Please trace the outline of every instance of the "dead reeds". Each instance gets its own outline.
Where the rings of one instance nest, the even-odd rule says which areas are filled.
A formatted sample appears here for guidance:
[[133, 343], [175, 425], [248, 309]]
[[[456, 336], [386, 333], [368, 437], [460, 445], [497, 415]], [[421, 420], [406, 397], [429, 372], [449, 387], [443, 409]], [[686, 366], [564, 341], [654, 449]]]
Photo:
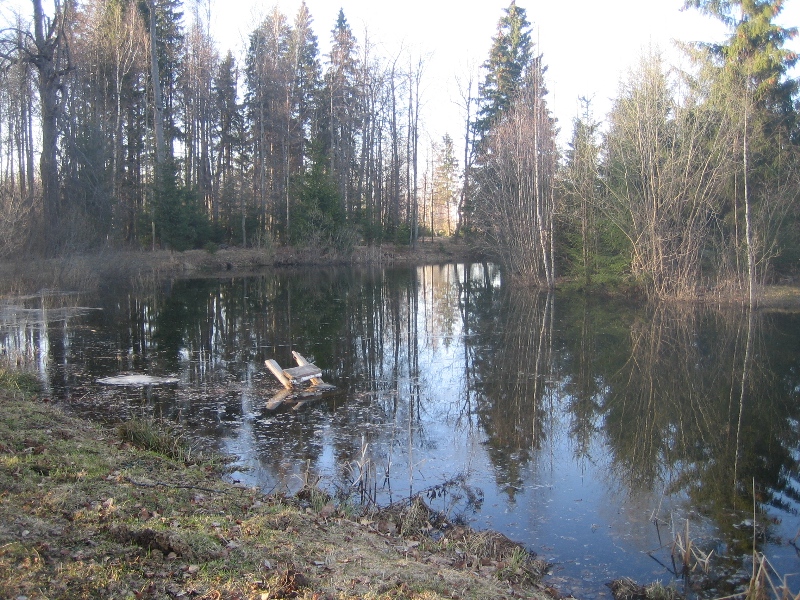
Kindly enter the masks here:
[[800, 600], [800, 593], [792, 592], [787, 581], [791, 575], [780, 575], [763, 553], [754, 550], [752, 575], [749, 581], [747, 589], [739, 593], [723, 597], [716, 600], [730, 600], [734, 599], [753, 600]]
[[699, 566], [704, 573], [708, 573], [710, 569], [710, 563], [713, 553], [713, 549], [706, 553], [699, 548], [690, 534], [689, 519], [684, 519], [685, 524], [683, 532], [676, 532], [673, 525], [673, 540], [671, 553], [674, 560], [676, 557], [682, 566], [681, 573], [685, 575], [695, 571]]

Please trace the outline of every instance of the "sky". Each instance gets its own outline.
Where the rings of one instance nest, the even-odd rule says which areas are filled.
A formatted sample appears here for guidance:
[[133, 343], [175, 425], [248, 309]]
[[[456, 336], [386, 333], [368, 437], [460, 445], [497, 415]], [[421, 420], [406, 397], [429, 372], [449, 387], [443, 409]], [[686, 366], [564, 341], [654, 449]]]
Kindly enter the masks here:
[[[680, 64], [681, 56], [672, 41], [722, 41], [726, 32], [722, 25], [694, 10], [681, 11], [683, 0], [518, 0], [517, 5], [526, 9], [534, 38], [547, 66], [548, 103], [559, 124], [562, 144], [569, 138], [573, 120], [579, 113], [579, 96], [591, 98], [594, 116], [601, 121], [610, 109], [620, 80], [635, 63], [643, 51], [655, 46], [662, 51], [670, 64]], [[463, 112], [459, 109], [457, 79], [466, 80], [470, 65], [476, 73], [476, 83], [484, 79], [479, 67], [487, 57], [498, 21], [511, 0], [306, 0], [314, 22], [314, 28], [323, 54], [329, 47], [330, 33], [340, 6], [359, 42], [363, 43], [366, 31], [384, 56], [393, 56], [403, 47], [414, 55], [426, 57], [423, 117], [429, 136], [438, 141], [445, 132], [458, 140], [463, 134]], [[254, 0], [212, 0], [212, 27], [224, 48], [238, 44], [241, 48], [248, 33], [263, 14], [277, 3]], [[800, 26], [800, 0], [787, 0], [779, 23], [785, 26]], [[292, 19], [301, 0], [278, 0], [277, 6]], [[800, 40], [794, 40], [789, 47], [800, 54]]]

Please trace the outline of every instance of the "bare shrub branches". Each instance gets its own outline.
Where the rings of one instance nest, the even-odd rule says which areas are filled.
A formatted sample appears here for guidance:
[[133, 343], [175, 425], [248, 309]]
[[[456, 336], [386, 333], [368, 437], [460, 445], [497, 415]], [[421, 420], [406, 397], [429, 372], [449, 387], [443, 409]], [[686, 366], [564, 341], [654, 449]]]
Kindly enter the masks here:
[[731, 161], [732, 129], [725, 113], [715, 110], [699, 90], [670, 81], [659, 55], [651, 53], [643, 58], [639, 66], [622, 85], [620, 95], [611, 114], [610, 130], [606, 137], [605, 152], [607, 200], [603, 211], [626, 235], [632, 247], [632, 269], [634, 276], [645, 282], [650, 294], [657, 297], [693, 297], [701, 280], [701, 265], [704, 247], [710, 235], [720, 190]]
[[512, 106], [484, 140], [485, 164], [479, 176], [480, 198], [475, 210], [476, 222], [482, 224], [486, 251], [514, 274], [539, 285], [555, 286], [553, 223], [555, 208], [555, 177], [557, 162], [554, 124], [545, 102], [541, 58], [536, 58], [524, 86]]

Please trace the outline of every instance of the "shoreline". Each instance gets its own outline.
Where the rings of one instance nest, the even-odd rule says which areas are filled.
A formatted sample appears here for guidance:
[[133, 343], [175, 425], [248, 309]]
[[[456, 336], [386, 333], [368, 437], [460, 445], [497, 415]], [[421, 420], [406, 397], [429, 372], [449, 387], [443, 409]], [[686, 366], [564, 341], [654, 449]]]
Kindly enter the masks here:
[[[37, 294], [44, 290], [69, 290], [90, 292], [98, 290], [110, 281], [127, 281], [132, 282], [173, 277], [218, 277], [247, 276], [275, 268], [347, 268], [417, 266], [458, 262], [481, 262], [487, 260], [476, 254], [464, 239], [444, 238], [420, 241], [416, 247], [392, 244], [356, 247], [352, 253], [346, 255], [314, 248], [223, 248], [215, 250], [189, 250], [181, 252], [165, 250], [111, 250], [90, 254], [79, 254], [48, 259], [36, 258], [0, 261], [0, 297]], [[629, 282], [608, 283], [600, 282], [586, 287], [576, 280], [566, 278], [558, 281], [555, 290], [579, 293], [596, 298], [613, 298], [641, 302], [650, 302], [642, 290]], [[759, 291], [757, 310], [800, 311], [800, 281], [789, 280], [763, 286]], [[674, 298], [660, 301], [699, 306], [746, 307], [746, 293], [729, 287], [725, 289], [710, 289], [692, 298]]]
[[69, 409], [28, 393], [0, 390], [0, 569], [0, 597], [92, 597], [125, 598], [184, 597], [217, 598], [525, 598], [549, 600], [558, 594], [540, 581], [547, 566], [499, 533], [475, 531], [438, 520], [420, 498], [399, 506], [361, 512], [350, 504], [339, 502], [310, 485], [295, 497], [272, 495], [223, 481], [224, 460], [211, 456], [182, 460], [142, 448], [116, 431], [70, 414]]

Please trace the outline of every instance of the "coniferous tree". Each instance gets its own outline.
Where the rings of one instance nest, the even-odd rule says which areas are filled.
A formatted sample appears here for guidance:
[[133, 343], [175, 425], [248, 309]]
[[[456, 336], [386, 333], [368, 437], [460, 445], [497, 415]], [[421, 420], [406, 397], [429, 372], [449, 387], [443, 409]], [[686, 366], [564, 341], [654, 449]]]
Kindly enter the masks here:
[[520, 88], [526, 71], [532, 59], [532, 46], [530, 28], [525, 9], [518, 7], [515, 0], [512, 1], [508, 8], [504, 9], [505, 14], [498, 22], [497, 32], [494, 36], [489, 56], [483, 66], [486, 71], [484, 83], [479, 87], [479, 108], [475, 124], [475, 129], [479, 138], [487, 134], [489, 130], [511, 106]]
[[305, 2], [302, 2], [295, 19], [292, 37], [292, 54], [294, 67], [292, 110], [295, 123], [295, 136], [300, 146], [297, 150], [299, 153], [298, 162], [301, 166], [310, 155], [312, 140], [319, 134], [318, 113], [322, 82], [321, 68], [317, 38], [312, 28], [313, 20]]
[[161, 167], [156, 175], [153, 212], [154, 231], [157, 239], [163, 247], [180, 251], [198, 247], [210, 241], [212, 237], [211, 226], [207, 215], [204, 211], [195, 192], [181, 183], [179, 179], [178, 170], [175, 160], [170, 158]]
[[795, 38], [799, 32], [796, 27], [786, 28], [775, 23], [775, 19], [781, 14], [785, 0], [730, 0], [723, 2], [719, 0], [686, 0], [685, 6], [697, 8], [702, 12], [718, 19], [730, 28], [731, 32], [727, 40], [720, 44], [702, 44], [718, 61], [721, 67], [727, 68], [729, 76], [737, 75], [747, 79], [756, 102], [775, 116], [790, 119], [797, 118], [793, 100], [798, 88], [797, 80], [787, 77], [788, 71], [797, 63], [798, 57], [794, 52], [785, 47], [786, 43]]
[[352, 193], [352, 174], [356, 152], [355, 139], [360, 111], [359, 103], [360, 99], [357, 88], [358, 70], [357, 42], [341, 8], [332, 33], [332, 44], [329, 60], [329, 65], [325, 78], [325, 99], [328, 104], [326, 112], [327, 140], [327, 150], [331, 173], [337, 183], [338, 192], [344, 208], [348, 209]]
[[181, 139], [183, 135], [179, 125], [179, 114], [182, 100], [181, 96], [180, 81], [184, 66], [185, 36], [182, 23], [183, 13], [180, 9], [182, 4], [180, 0], [151, 0], [155, 10], [155, 43], [162, 100], [164, 142], [167, 156], [171, 156], [174, 142]]
[[573, 121], [573, 133], [566, 152], [563, 179], [565, 202], [565, 210], [568, 221], [568, 237], [573, 231], [573, 226], [578, 229], [578, 235], [571, 240], [568, 246], [574, 253], [573, 260], [578, 265], [586, 285], [590, 284], [592, 276], [596, 270], [599, 251], [598, 226], [598, 210], [601, 187], [599, 175], [600, 146], [597, 139], [599, 124], [592, 116], [589, 99], [581, 98], [583, 113]]
[[290, 54], [292, 31], [285, 16], [276, 7], [251, 34], [247, 56], [245, 77], [247, 88], [245, 99], [253, 158], [253, 190], [259, 213], [259, 234], [264, 235], [285, 235], [285, 205], [287, 177], [287, 124], [290, 118], [290, 110], [287, 104], [287, 91], [293, 78], [293, 67]]
[[448, 236], [454, 233], [456, 225], [454, 218], [454, 211], [457, 206], [459, 193], [458, 170], [458, 161], [455, 156], [454, 142], [448, 133], [442, 137], [442, 143], [437, 149], [433, 180], [432, 199], [431, 230], [434, 235], [439, 231], [443, 231]]
[[473, 206], [474, 226], [479, 234], [477, 241], [487, 253], [493, 257], [511, 273], [537, 284], [551, 287], [555, 285], [555, 245], [554, 232], [555, 200], [555, 176], [558, 159], [555, 123], [546, 104], [545, 68], [541, 55], [533, 56], [526, 13], [513, 2], [500, 20], [489, 58], [483, 66], [487, 71], [486, 81], [481, 88], [481, 106], [475, 128], [480, 139], [476, 164]]
[[181, 80], [184, 164], [183, 168], [185, 185], [195, 190], [209, 212], [213, 222], [218, 224], [220, 208], [217, 196], [213, 193], [212, 172], [214, 124], [219, 115], [213, 110], [212, 89], [213, 79], [219, 60], [214, 42], [197, 9], [195, 11], [186, 40], [186, 53]]
[[[700, 44], [717, 65], [716, 83], [726, 97], [723, 109], [730, 113], [738, 133], [736, 145], [740, 159], [730, 178], [728, 195], [733, 200], [722, 207], [732, 245], [736, 275], [748, 290], [750, 305], [756, 301], [756, 285], [767, 277], [772, 259], [781, 253], [786, 265], [795, 262], [800, 255], [797, 250], [798, 236], [782, 225], [797, 199], [798, 178], [795, 174], [800, 160], [797, 112], [794, 103], [798, 88], [798, 81], [787, 75], [799, 58], [784, 45], [798, 34], [797, 28], [785, 28], [774, 22], [783, 10], [784, 0], [686, 0], [685, 5], [717, 18], [730, 29], [730, 36], [721, 44]], [[799, 220], [796, 209], [792, 219]]]
[[243, 244], [247, 242], [246, 221], [247, 213], [242, 179], [238, 163], [245, 138], [244, 118], [237, 100], [238, 90], [238, 71], [234, 57], [230, 51], [217, 67], [217, 72], [213, 82], [213, 100], [214, 110], [217, 115], [215, 138], [216, 146], [215, 153], [216, 161], [214, 179], [215, 193], [219, 199], [221, 214], [221, 226], [227, 233], [228, 239], [236, 239]]

